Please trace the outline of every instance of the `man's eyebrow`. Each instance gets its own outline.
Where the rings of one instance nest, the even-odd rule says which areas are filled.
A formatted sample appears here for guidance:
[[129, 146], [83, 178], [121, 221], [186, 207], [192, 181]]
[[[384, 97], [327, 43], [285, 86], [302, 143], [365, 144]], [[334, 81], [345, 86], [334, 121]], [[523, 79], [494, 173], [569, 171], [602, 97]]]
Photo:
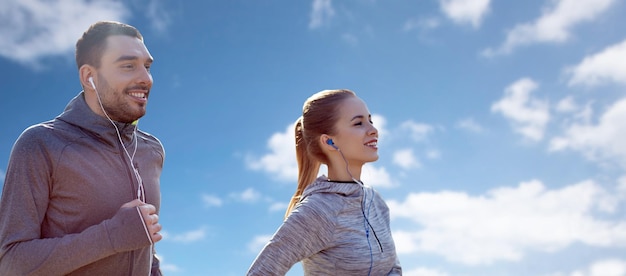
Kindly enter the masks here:
[[[139, 58], [138, 56], [126, 55], [122, 55], [124, 56], [120, 56], [115, 62], [130, 61], [138, 60]], [[147, 59], [147, 62], [151, 63], [153, 62], [153, 58], [151, 57]]]

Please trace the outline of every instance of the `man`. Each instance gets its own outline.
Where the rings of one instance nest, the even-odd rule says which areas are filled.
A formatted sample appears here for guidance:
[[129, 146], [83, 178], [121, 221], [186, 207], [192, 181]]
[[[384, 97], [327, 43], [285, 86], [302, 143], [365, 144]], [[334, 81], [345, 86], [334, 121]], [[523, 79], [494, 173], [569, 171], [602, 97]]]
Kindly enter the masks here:
[[11, 152], [0, 203], [0, 275], [160, 275], [159, 261], [154, 257], [154, 244], [162, 239], [158, 215], [160, 203], [159, 179], [164, 161], [164, 150], [159, 140], [137, 128], [136, 121], [144, 115], [152, 81], [150, 69], [153, 59], [144, 44], [142, 35], [134, 27], [118, 22], [97, 22], [86, 31], [76, 44], [76, 58], [82, 90], [67, 106], [63, 113], [54, 119], [28, 128], [18, 138]]

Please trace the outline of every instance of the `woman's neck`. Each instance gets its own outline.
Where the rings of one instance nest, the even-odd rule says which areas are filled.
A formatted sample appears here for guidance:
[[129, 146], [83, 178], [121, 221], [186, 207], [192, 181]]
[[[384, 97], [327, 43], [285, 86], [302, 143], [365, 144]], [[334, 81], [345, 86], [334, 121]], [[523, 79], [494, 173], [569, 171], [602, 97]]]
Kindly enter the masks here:
[[328, 176], [329, 180], [338, 181], [351, 181], [356, 180], [360, 181], [361, 170], [362, 166], [352, 166], [346, 167], [344, 163], [343, 165], [328, 165]]

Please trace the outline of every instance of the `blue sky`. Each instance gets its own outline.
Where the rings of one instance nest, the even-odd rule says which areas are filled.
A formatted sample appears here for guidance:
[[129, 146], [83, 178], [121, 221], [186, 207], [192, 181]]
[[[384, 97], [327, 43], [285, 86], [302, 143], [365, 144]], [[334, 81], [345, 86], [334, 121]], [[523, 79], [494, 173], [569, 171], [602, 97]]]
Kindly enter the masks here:
[[[393, 233], [406, 276], [483, 275], [605, 276], [626, 274], [626, 101], [626, 2], [618, 0], [536, 0], [522, 1], [450, 0], [176, 1], [84, 1], [3, 0], [0, 6], [0, 125], [0, 181], [4, 177], [11, 146], [24, 128], [59, 115], [66, 103], [81, 90], [73, 57], [74, 42], [90, 24], [99, 19], [124, 21], [141, 29], [155, 62], [152, 68], [154, 83], [146, 115], [138, 126], [160, 138], [166, 149], [166, 162], [162, 176], [162, 220], [164, 239], [156, 245], [166, 275], [243, 275], [262, 246], [279, 225], [296, 182], [292, 127], [307, 96], [324, 89], [349, 88], [367, 102], [380, 133], [379, 160], [363, 169], [363, 181], [379, 190], [391, 208]], [[288, 275], [302, 275], [299, 264]]]

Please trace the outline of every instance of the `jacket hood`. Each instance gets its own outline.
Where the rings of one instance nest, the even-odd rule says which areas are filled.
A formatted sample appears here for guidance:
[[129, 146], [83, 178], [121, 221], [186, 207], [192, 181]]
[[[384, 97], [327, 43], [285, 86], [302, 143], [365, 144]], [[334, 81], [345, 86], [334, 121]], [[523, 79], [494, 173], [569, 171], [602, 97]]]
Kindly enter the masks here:
[[340, 194], [344, 196], [356, 195], [360, 195], [362, 189], [362, 185], [355, 182], [337, 182], [329, 181], [326, 176], [322, 175], [323, 176], [318, 177], [314, 182], [307, 186], [307, 188], [303, 191], [302, 198], [306, 197], [312, 194], [319, 193], [331, 193]]
[[[119, 143], [119, 139], [117, 135], [116, 130], [108, 119], [93, 112], [87, 104], [84, 95], [84, 91], [82, 91], [70, 101], [63, 112], [55, 119], [57, 119], [80, 128], [87, 133], [98, 138], [98, 139], [111, 146], [117, 146]], [[129, 123], [114, 122], [120, 132], [121, 138], [125, 145], [133, 141], [132, 140], [136, 125]]]

